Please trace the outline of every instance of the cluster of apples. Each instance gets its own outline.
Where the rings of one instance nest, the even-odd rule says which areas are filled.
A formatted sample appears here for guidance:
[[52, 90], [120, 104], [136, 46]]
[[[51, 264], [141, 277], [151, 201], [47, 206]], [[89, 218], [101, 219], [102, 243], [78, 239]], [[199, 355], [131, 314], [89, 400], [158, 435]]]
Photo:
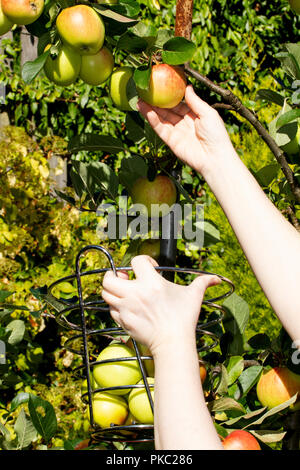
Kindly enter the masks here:
[[0, 0], [0, 35], [3, 35], [10, 31], [14, 24], [19, 25], [28, 25], [32, 23], [38, 19], [42, 13], [44, 8], [44, 0]]
[[[92, 409], [94, 422], [102, 428], [108, 428], [112, 425], [126, 426], [133, 424], [154, 424], [154, 418], [148, 395], [144, 383], [132, 340], [130, 338], [126, 344], [117, 342], [113, 342], [103, 349], [97, 358], [90, 379], [92, 390], [99, 388], [107, 388], [107, 391], [95, 391], [92, 395]], [[137, 343], [138, 348], [142, 357], [148, 357], [148, 359], [143, 359], [143, 363], [153, 402], [154, 402], [154, 362], [148, 348], [141, 344]], [[204, 363], [199, 361], [199, 371], [201, 382], [205, 382], [207, 371]], [[87, 382], [85, 379], [82, 385], [82, 393], [87, 393]], [[131, 432], [126, 430], [121, 432], [125, 435]], [[132, 387], [137, 384], [141, 387]], [[111, 387], [119, 387], [115, 389], [111, 389]]]
[[[88, 84], [95, 86], [105, 82], [111, 75], [114, 65], [114, 57], [110, 50], [104, 45], [105, 37], [105, 26], [101, 17], [91, 6], [80, 4], [62, 10], [57, 17], [56, 22], [57, 31], [62, 42], [62, 46], [54, 60], [50, 55], [45, 62], [44, 69], [45, 73], [49, 80], [58, 85], [67, 86], [73, 83], [79, 78]], [[51, 43], [45, 47], [45, 51], [51, 47]]]
[[[142, 374], [131, 339], [126, 344], [117, 342], [112, 343], [101, 351], [96, 362], [103, 361], [108, 361], [94, 365], [91, 377], [91, 386], [93, 390], [100, 388], [109, 388], [107, 391], [94, 392], [92, 398], [93, 421], [102, 428], [107, 428], [113, 425], [127, 425], [139, 423], [149, 424], [153, 424], [154, 420], [153, 414], [146, 389], [143, 381]], [[152, 399], [154, 400], [154, 363], [152, 358], [143, 360]], [[138, 344], [139, 350], [142, 356], [151, 356], [150, 352], [145, 346]], [[82, 393], [86, 392], [87, 388], [86, 379], [83, 383]], [[132, 387], [137, 384], [142, 387]], [[112, 387], [119, 387], [115, 389], [109, 389]]]

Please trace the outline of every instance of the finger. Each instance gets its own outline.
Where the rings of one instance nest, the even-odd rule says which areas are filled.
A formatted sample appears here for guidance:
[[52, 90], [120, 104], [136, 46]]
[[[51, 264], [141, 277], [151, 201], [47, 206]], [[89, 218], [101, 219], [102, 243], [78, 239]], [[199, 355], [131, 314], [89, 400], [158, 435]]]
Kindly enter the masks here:
[[153, 107], [142, 101], [139, 101], [139, 106], [138, 108], [141, 113], [147, 120], [151, 126], [159, 136], [159, 137], [167, 143], [170, 138], [171, 133], [173, 130], [173, 125], [169, 122], [163, 119], [156, 111]]
[[121, 326], [120, 314], [119, 311], [112, 308], [110, 310], [110, 314], [113, 319], [117, 324], [119, 326]]
[[153, 107], [153, 111], [155, 111], [158, 116], [166, 123], [171, 123], [169, 124], [175, 125], [182, 120], [182, 115], [180, 115], [174, 112], [174, 107], [173, 109], [161, 108]]
[[107, 271], [103, 279], [102, 285], [104, 290], [108, 292], [116, 297], [120, 298], [124, 296], [128, 291], [131, 287], [131, 282], [133, 281], [128, 280], [128, 274], [123, 272], [118, 272], [118, 277], [111, 271]]
[[110, 292], [104, 289], [103, 289], [101, 294], [103, 299], [109, 306], [110, 307], [114, 309], [118, 309], [120, 305], [120, 298], [114, 295]]
[[187, 104], [183, 102], [180, 102], [176, 107], [172, 108], [172, 111], [178, 115], [183, 117], [187, 114], [191, 112], [191, 110]]
[[200, 117], [205, 115], [208, 112], [212, 110], [212, 108], [196, 94], [192, 86], [190, 85], [186, 87], [185, 98], [186, 103], [193, 112]]
[[154, 266], [158, 266], [158, 264], [154, 259], [149, 256], [145, 255], [137, 255], [139, 256], [135, 256], [131, 261], [131, 264], [136, 277], [138, 279], [150, 280], [154, 278], [159, 275], [158, 274], [154, 268]]
[[117, 277], [119, 278], [128, 280], [129, 279], [129, 275], [127, 271], [118, 270], [117, 273]]

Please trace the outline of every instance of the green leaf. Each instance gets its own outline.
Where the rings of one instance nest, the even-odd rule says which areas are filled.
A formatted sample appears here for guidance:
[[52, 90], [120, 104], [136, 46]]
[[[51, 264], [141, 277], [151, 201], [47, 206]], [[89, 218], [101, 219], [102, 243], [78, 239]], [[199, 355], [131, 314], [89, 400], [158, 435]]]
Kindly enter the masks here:
[[44, 286], [40, 288], [31, 288], [30, 291], [38, 300], [45, 302], [48, 304], [58, 312], [59, 312], [65, 309], [65, 304], [56, 300], [56, 299], [48, 290], [48, 286]]
[[33, 425], [47, 443], [55, 434], [57, 429], [57, 422], [55, 412], [53, 406], [49, 402], [38, 397], [32, 394], [30, 394], [28, 405], [29, 410]]
[[283, 441], [282, 440], [286, 434], [286, 432], [285, 431], [277, 430], [250, 430], [251, 434], [258, 439], [266, 444]]
[[135, 83], [137, 87], [141, 89], [146, 90], [149, 88], [149, 84], [151, 75], [151, 67], [145, 66], [141, 66], [134, 71], [133, 78]]
[[18, 407], [19, 406], [24, 403], [27, 403], [29, 399], [29, 393], [21, 392], [15, 396], [11, 402], [10, 406], [10, 410], [11, 412], [15, 411]]
[[158, 30], [156, 39], [154, 45], [155, 47], [159, 48], [163, 48], [164, 44], [173, 37], [173, 33], [171, 30], [165, 29], [162, 29]]
[[222, 363], [221, 366], [221, 372], [219, 378], [219, 382], [215, 392], [220, 395], [227, 393], [228, 387], [228, 374], [226, 368]]
[[227, 411], [231, 410], [244, 412], [244, 408], [243, 407], [240, 403], [233, 399], [228, 397], [223, 397], [208, 403], [208, 407], [212, 412], [216, 412]]
[[23, 338], [25, 333], [25, 325], [24, 321], [18, 319], [11, 321], [6, 327], [6, 332], [10, 333], [8, 339], [8, 343], [12, 345], [13, 345], [17, 344], [22, 341]]
[[126, 31], [119, 39], [116, 46], [118, 50], [123, 50], [129, 53], [139, 54], [140, 53], [144, 51], [148, 48], [148, 42], [145, 38], [137, 36], [131, 31]]
[[134, 142], [137, 143], [141, 142], [145, 137], [144, 124], [144, 120], [140, 117], [139, 113], [133, 112], [128, 112], [127, 114], [126, 112], [125, 122], [128, 138]]
[[119, 178], [121, 182], [128, 190], [130, 193], [130, 190], [135, 181], [140, 177], [147, 177], [147, 173], [148, 169], [147, 165], [144, 160], [140, 157], [136, 155], [131, 155], [130, 157], [124, 158], [122, 160], [120, 169], [119, 174]]
[[297, 394], [296, 394], [288, 400], [281, 404], [265, 412], [261, 417], [254, 421], [250, 424], [244, 427], [244, 429], [245, 429], [250, 426], [258, 426], [262, 424], [266, 419], [278, 413], [289, 409], [289, 407], [295, 403], [297, 399]]
[[267, 349], [271, 347], [271, 342], [269, 337], [265, 334], [262, 333], [260, 334], [255, 335], [248, 340], [248, 344], [254, 349]]
[[173, 38], [164, 43], [162, 55], [163, 62], [172, 65], [178, 65], [183, 64], [191, 60], [196, 50], [196, 46], [193, 42], [182, 37], [177, 37]]
[[24, 81], [27, 84], [31, 83], [34, 79], [40, 72], [43, 68], [46, 61], [50, 53], [50, 49], [48, 49], [48, 50], [38, 57], [33, 61], [28, 61], [23, 65], [21, 74]]
[[261, 89], [257, 92], [256, 99], [256, 100], [260, 99], [277, 104], [280, 106], [283, 106], [284, 102], [284, 97], [278, 93], [272, 90], [268, 89]]
[[[13, 294], [15, 292], [5, 290], [1, 290], [0, 288], [0, 304], [7, 298]], [[1, 304], [0, 307], [1, 309]]]
[[248, 368], [243, 371], [239, 378], [239, 382], [241, 386], [243, 393], [243, 395], [246, 395], [249, 391], [255, 384], [258, 380], [261, 373], [264, 367], [257, 365]]
[[137, 1], [133, 0], [119, 0], [117, 4], [111, 5], [109, 7], [112, 11], [117, 12], [123, 15], [126, 15], [130, 17], [136, 17], [140, 12], [140, 5]]
[[276, 128], [278, 129], [293, 121], [298, 120], [296, 119], [300, 118], [300, 109], [295, 109], [288, 111], [283, 114], [277, 119], [276, 124]]
[[259, 170], [255, 173], [255, 177], [260, 185], [264, 187], [265, 187], [269, 186], [272, 181], [277, 177], [280, 169], [279, 165], [277, 163], [273, 163], [267, 165]]
[[300, 79], [300, 45], [298, 44], [288, 43], [283, 45], [283, 51], [274, 56], [279, 59], [284, 70], [291, 76], [295, 79]]
[[233, 356], [229, 358], [229, 361], [227, 366], [228, 380], [228, 384], [229, 386], [233, 384], [241, 374], [243, 372], [244, 368], [244, 362], [243, 357], [239, 356]]
[[35, 428], [30, 418], [26, 414], [23, 408], [22, 408], [17, 418], [14, 426], [14, 430], [17, 436], [18, 448], [21, 449], [28, 447], [37, 437], [37, 433]]
[[88, 133], [73, 137], [70, 141], [68, 148], [70, 152], [74, 153], [85, 150], [86, 151], [101, 151], [109, 153], [117, 153], [124, 150], [124, 147], [121, 141], [118, 139], [109, 135], [101, 135]]
[[249, 307], [247, 303], [239, 296], [235, 292], [223, 302], [223, 305], [226, 309], [226, 315], [223, 321], [223, 325], [226, 332], [229, 332], [231, 337], [231, 341], [228, 346], [227, 354], [236, 355], [241, 355], [244, 351], [244, 332], [248, 322], [249, 318]]

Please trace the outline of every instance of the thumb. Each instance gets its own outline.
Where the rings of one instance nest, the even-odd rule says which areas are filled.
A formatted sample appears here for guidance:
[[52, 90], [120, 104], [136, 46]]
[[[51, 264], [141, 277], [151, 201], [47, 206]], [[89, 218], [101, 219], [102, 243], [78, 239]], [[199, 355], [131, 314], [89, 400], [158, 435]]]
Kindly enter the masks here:
[[196, 94], [191, 84], [186, 87], [185, 98], [186, 103], [189, 107], [194, 113], [195, 114], [200, 117], [203, 116], [212, 109], [211, 107]]
[[217, 285], [221, 283], [222, 282], [220, 278], [216, 275], [204, 274], [205, 275], [200, 275], [191, 283], [189, 287], [194, 293], [197, 297], [201, 296], [203, 299], [206, 289], [209, 287]]

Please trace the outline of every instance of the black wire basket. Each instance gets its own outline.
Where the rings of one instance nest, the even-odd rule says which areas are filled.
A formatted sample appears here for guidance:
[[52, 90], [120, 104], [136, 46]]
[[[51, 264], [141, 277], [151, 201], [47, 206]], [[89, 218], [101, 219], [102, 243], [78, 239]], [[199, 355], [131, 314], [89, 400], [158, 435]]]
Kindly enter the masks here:
[[[101, 312], [110, 319], [109, 308], [101, 297], [90, 300], [83, 300], [82, 278], [87, 276], [103, 274], [110, 269], [117, 275], [118, 271], [129, 272], [133, 269], [128, 266], [116, 267], [111, 254], [103, 247], [99, 245], [88, 245], [79, 251], [75, 264], [75, 273], [60, 279], [51, 284], [48, 290], [55, 302], [64, 306], [54, 317], [61, 326], [77, 333], [66, 340], [64, 348], [82, 357], [82, 365], [74, 369], [74, 374], [86, 381], [86, 389], [82, 394], [82, 401], [87, 404], [91, 431], [91, 441], [112, 443], [116, 441], [125, 443], [154, 441], [154, 425], [133, 421], [129, 424], [119, 425], [112, 424], [108, 427], [101, 428], [94, 419], [93, 406], [94, 393], [103, 392], [111, 392], [115, 393], [120, 389], [128, 389], [128, 392], [135, 388], [145, 388], [152, 412], [154, 415], [154, 406], [151, 391], [154, 385], [148, 381], [146, 370], [145, 361], [153, 359], [150, 355], [143, 355], [136, 341], [132, 337], [131, 339], [135, 354], [131, 357], [118, 357], [100, 361], [94, 360], [89, 349], [89, 339], [96, 337], [100, 344], [103, 337], [120, 339], [124, 336], [128, 339], [128, 333], [117, 325], [108, 328], [98, 329], [88, 328], [88, 317], [90, 312]], [[202, 308], [212, 309], [214, 313], [213, 318], [208, 314], [204, 323], [198, 321], [196, 329], [197, 348], [198, 352], [207, 351], [217, 346], [220, 337], [213, 331], [217, 325], [221, 325], [225, 311], [223, 307], [218, 303], [232, 294], [235, 288], [233, 283], [229, 279], [214, 273], [194, 269], [165, 266], [154, 267], [162, 274], [167, 273], [177, 273], [195, 275], [207, 274], [217, 276], [228, 285], [228, 290], [220, 295], [203, 301]], [[137, 361], [142, 377], [142, 384], [135, 384], [95, 388], [92, 383], [93, 369], [97, 364], [111, 363], [123, 361]], [[105, 255], [109, 263], [109, 267], [80, 272], [80, 263], [83, 257], [90, 251], [98, 251]], [[65, 299], [54, 297], [53, 290], [62, 283], [76, 280], [78, 296], [72, 299]], [[68, 313], [76, 311], [79, 315], [79, 323], [75, 323], [68, 319]], [[75, 348], [72, 343], [80, 341], [80, 347]]]

